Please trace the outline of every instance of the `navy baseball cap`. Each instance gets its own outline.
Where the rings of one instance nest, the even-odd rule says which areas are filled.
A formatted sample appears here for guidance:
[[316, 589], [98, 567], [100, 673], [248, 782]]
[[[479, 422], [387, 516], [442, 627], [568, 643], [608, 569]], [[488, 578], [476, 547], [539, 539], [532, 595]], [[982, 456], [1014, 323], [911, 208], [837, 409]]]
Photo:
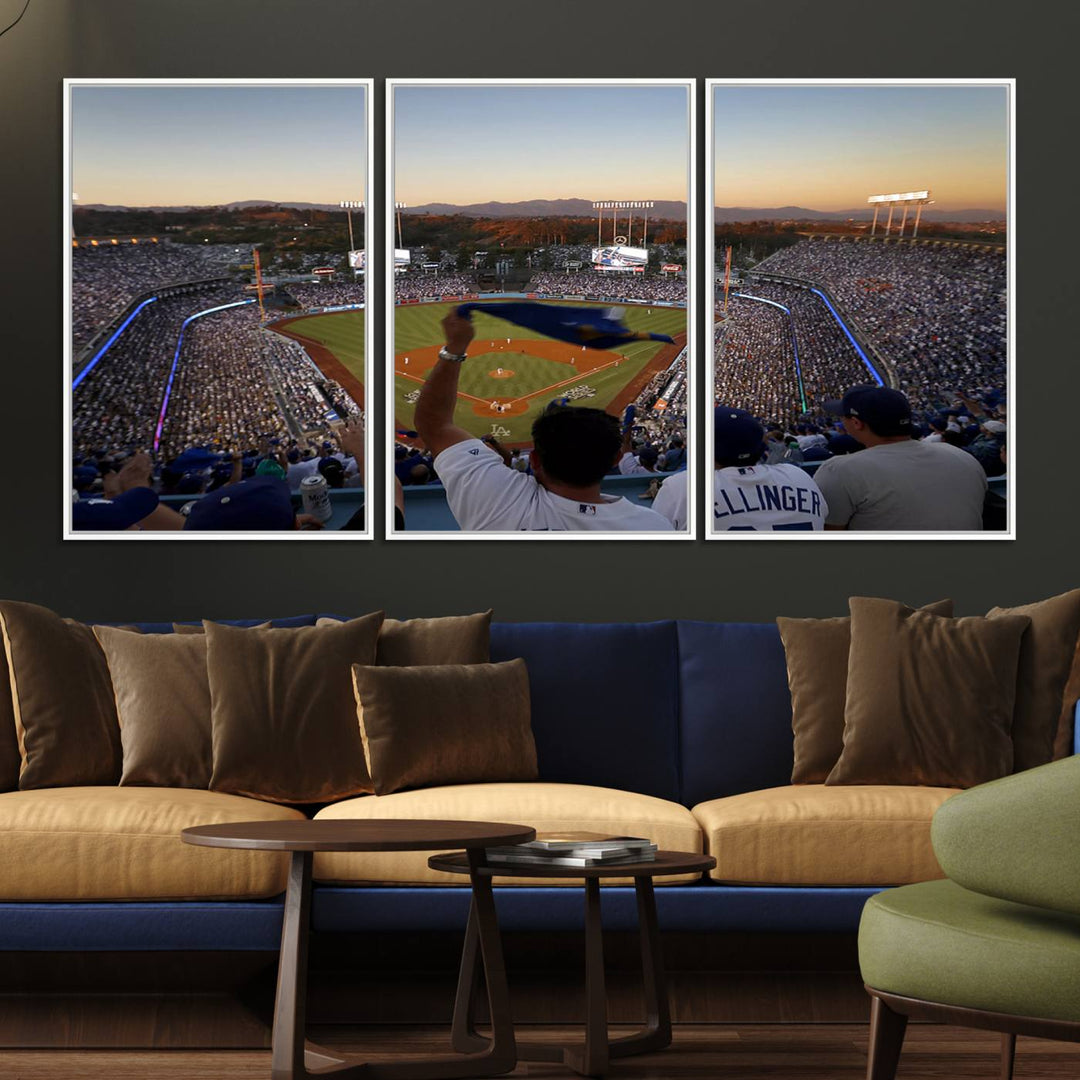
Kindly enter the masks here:
[[854, 417], [866, 423], [875, 434], [883, 436], [910, 435], [912, 431], [912, 415], [910, 403], [904, 394], [897, 390], [877, 385], [860, 385], [850, 389], [841, 400], [826, 401], [823, 407], [827, 412], [846, 417]]
[[256, 530], [269, 531], [292, 530], [294, 526], [294, 513], [288, 485], [285, 481], [274, 477], [262, 476], [223, 487], [199, 499], [192, 507], [184, 528], [192, 530]]
[[152, 489], [145, 487], [135, 487], [111, 499], [97, 498], [82, 499], [72, 504], [72, 525], [74, 530], [96, 530], [101, 531], [126, 530], [151, 514], [159, 505], [159, 497]]
[[752, 414], [745, 410], [722, 405], [717, 405], [714, 411], [714, 459], [719, 460], [735, 460], [742, 463], [755, 464], [761, 455], [764, 445], [764, 427]]
[[321, 460], [317, 467], [320, 474], [325, 477], [330, 486], [339, 486], [344, 483], [345, 473], [345, 469], [341, 462], [335, 457], [330, 457]]

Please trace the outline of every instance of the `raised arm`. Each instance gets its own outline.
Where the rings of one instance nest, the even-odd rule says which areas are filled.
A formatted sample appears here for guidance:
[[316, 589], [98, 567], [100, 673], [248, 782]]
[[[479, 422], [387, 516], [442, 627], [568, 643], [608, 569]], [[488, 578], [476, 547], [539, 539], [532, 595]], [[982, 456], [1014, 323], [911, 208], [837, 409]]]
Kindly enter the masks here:
[[[461, 365], [461, 361], [440, 358], [425, 381], [415, 408], [414, 419], [416, 430], [428, 449], [436, 456], [448, 447], [473, 438], [470, 433], [453, 424]], [[464, 355], [474, 335], [474, 329], [470, 320], [460, 317], [452, 309], [442, 321], [446, 353], [453, 355]]]

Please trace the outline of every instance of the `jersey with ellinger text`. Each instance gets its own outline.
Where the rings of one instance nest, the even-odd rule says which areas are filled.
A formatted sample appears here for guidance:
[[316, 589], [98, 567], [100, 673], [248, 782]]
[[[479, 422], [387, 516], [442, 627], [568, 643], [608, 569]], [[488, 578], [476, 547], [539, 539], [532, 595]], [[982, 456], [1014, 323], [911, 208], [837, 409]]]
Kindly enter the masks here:
[[715, 471], [714, 496], [714, 529], [718, 531], [804, 531], [823, 530], [828, 508], [820, 490], [810, 475], [797, 466], [786, 464], [720, 468]]

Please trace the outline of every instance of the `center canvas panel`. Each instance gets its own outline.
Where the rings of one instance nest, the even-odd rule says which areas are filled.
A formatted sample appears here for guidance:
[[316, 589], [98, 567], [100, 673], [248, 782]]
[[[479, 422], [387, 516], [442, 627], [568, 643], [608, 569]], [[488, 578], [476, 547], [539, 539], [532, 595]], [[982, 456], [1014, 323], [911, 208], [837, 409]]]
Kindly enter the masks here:
[[690, 81], [472, 82], [390, 80], [387, 125], [393, 139], [388, 164], [388, 416], [393, 424], [389, 444], [387, 533], [390, 538], [689, 538], [693, 530], [687, 495], [692, 489], [693, 336], [693, 95]]

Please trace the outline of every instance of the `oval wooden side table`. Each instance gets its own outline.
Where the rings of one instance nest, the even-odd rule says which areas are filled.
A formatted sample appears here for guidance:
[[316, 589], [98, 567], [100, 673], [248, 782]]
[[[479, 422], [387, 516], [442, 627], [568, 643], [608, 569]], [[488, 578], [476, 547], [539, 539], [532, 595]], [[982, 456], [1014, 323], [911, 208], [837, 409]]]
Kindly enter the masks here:
[[[427, 862], [432, 869], [475, 877], [562, 878], [583, 880], [585, 888], [586, 1013], [584, 1045], [561, 1047], [531, 1043], [518, 1043], [518, 1058], [529, 1061], [558, 1061], [584, 1076], [604, 1076], [611, 1059], [659, 1050], [671, 1044], [670, 1010], [660, 945], [653, 879], [660, 876], [704, 872], [716, 866], [712, 856], [672, 851], [657, 851], [653, 861], [586, 867], [499, 864], [477, 866], [474, 854], [464, 853], [432, 856]], [[600, 879], [633, 877], [635, 883], [647, 1018], [645, 1026], [636, 1033], [613, 1040], [608, 1035], [600, 895]], [[480, 976], [477, 953], [482, 951], [481, 915], [474, 899], [470, 914], [455, 1005], [451, 1043], [458, 1051], [476, 1053], [492, 1042], [479, 1035], [475, 1027], [475, 1004]]]
[[[502, 1075], [514, 1069], [517, 1059], [502, 952], [490, 875], [482, 872], [483, 848], [527, 842], [536, 837], [534, 829], [522, 825], [472, 821], [378, 819], [362, 820], [255, 822], [201, 826], [185, 829], [180, 835], [186, 843], [212, 847], [291, 852], [280, 953], [272, 1039], [271, 1080], [307, 1080], [330, 1075], [346, 1080], [455, 1080]], [[317, 852], [448, 851], [465, 847], [461, 873], [469, 874], [473, 892], [469, 928], [474, 943], [478, 940], [492, 1021], [492, 1038], [480, 1046], [456, 1055], [386, 1063], [366, 1063], [350, 1056], [337, 1056], [305, 1042], [308, 947], [313, 853]]]

